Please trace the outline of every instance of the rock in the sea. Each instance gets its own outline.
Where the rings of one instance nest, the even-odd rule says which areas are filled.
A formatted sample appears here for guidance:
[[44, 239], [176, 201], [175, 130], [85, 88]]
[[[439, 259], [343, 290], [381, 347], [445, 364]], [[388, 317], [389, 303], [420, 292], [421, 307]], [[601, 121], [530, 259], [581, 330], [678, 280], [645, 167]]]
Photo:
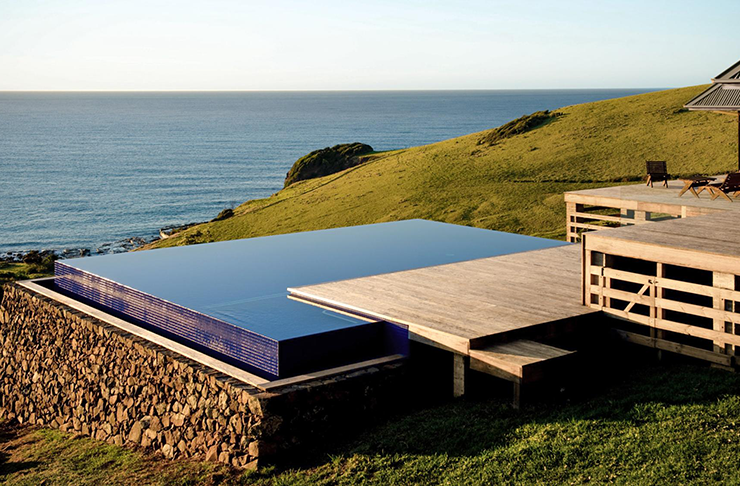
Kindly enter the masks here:
[[348, 144], [341, 144], [314, 151], [296, 161], [287, 174], [285, 181], [284, 188], [296, 182], [329, 175], [361, 164], [364, 160], [361, 156], [373, 152], [373, 148], [368, 145], [357, 142]]
[[478, 141], [478, 145], [494, 145], [508, 138], [527, 132], [545, 125], [547, 123], [554, 120], [562, 114], [560, 113], [555, 113], [545, 110], [526, 115], [505, 124], [499, 127], [483, 132], [484, 136]]

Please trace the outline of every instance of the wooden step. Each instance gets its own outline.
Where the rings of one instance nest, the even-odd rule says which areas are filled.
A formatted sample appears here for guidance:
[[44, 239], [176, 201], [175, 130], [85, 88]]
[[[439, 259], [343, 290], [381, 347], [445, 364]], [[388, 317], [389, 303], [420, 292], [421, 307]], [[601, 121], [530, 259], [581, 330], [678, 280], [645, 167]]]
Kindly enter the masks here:
[[469, 353], [470, 357], [470, 368], [479, 371], [519, 384], [537, 381], [541, 378], [547, 365], [572, 355], [576, 352], [561, 349], [533, 341], [523, 339], [507, 343], [494, 345], [480, 349], [471, 349]]

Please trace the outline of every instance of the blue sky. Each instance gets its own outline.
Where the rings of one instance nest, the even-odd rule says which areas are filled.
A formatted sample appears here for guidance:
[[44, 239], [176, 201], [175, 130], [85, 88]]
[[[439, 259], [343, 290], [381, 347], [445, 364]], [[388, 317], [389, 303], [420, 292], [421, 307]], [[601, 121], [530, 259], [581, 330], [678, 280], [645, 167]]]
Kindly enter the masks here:
[[354, 1], [220, 0], [202, 1], [0, 0], [0, 90], [125, 90], [450, 89], [670, 87], [703, 84], [740, 58], [735, 28], [740, 14], [740, 1], [455, 1]]

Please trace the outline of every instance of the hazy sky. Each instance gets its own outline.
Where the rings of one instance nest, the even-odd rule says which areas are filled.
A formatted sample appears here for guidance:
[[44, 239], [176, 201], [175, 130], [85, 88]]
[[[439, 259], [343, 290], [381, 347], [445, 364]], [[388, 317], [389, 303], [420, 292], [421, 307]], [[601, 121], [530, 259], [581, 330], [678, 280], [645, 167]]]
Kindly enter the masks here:
[[740, 1], [570, 1], [442, 1], [424, 0], [366, 1], [139, 0], [112, 1], [98, 0], [0, 0], [0, 90], [241, 90], [274, 89], [475, 89], [624, 87], [668, 87], [702, 84], [740, 58], [740, 43], [735, 33], [740, 15]]

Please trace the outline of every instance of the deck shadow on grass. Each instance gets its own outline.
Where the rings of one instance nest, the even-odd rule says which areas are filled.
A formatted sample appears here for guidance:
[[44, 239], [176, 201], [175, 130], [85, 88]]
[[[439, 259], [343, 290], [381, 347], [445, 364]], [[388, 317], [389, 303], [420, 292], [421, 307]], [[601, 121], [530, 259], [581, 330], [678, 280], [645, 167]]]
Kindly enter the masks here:
[[522, 427], [552, 425], [550, 432], [566, 429], [571, 423], [582, 421], [594, 427], [609, 427], [609, 423], [639, 426], [647, 422], [660, 420], [654, 414], [674, 405], [714, 405], [722, 396], [737, 395], [740, 390], [740, 375], [671, 356], [661, 362], [655, 362], [655, 350], [631, 347], [621, 348], [608, 353], [601, 353], [599, 361], [589, 360], [590, 366], [580, 370], [578, 375], [529, 392], [526, 403], [520, 412], [510, 408], [507, 391], [510, 384], [503, 382], [493, 383], [498, 397], [484, 394], [461, 400], [450, 401], [398, 415], [343, 443], [336, 443], [310, 457], [303, 456], [278, 467], [308, 468], [325, 464], [328, 457], [415, 455], [442, 455], [454, 458], [471, 458], [520, 440]]
[[471, 457], [518, 440], [521, 428], [533, 425], [554, 425], [553, 430], [560, 430], [577, 421], [594, 423], [596, 427], [606, 426], [610, 423], [627, 423], [636, 427], [644, 423], [657, 420], [656, 414], [668, 407], [679, 405], [702, 405], [715, 404], [722, 396], [737, 395], [740, 388], [740, 377], [736, 374], [695, 364], [687, 364], [679, 362], [665, 364], [641, 363], [621, 372], [614, 372], [606, 377], [600, 373], [601, 382], [590, 380], [593, 385], [573, 384], [574, 390], [559, 390], [557, 384], [539, 390], [520, 411], [512, 410], [506, 399], [482, 397], [455, 402], [431, 409], [415, 412], [367, 434], [351, 448], [351, 453], [367, 455], [386, 454], [446, 455], [452, 457]]

